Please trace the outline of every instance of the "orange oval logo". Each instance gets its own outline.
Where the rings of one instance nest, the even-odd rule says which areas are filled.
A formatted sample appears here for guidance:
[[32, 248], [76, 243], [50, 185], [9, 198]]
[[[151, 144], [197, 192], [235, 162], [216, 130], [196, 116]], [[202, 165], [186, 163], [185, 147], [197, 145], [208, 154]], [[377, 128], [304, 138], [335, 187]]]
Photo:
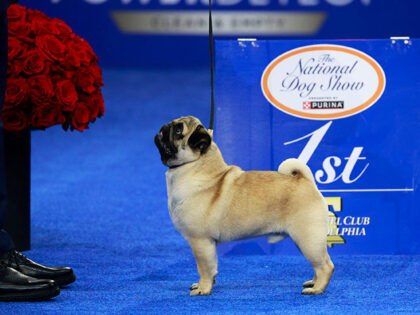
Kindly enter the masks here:
[[385, 88], [386, 81], [383, 69], [373, 58], [362, 52], [349, 47], [336, 45], [312, 45], [295, 49], [287, 52], [274, 59], [264, 70], [261, 80], [261, 85], [264, 96], [272, 105], [286, 113], [294, 116], [308, 119], [323, 120], [345, 118], [361, 112], [373, 105], [381, 96]]

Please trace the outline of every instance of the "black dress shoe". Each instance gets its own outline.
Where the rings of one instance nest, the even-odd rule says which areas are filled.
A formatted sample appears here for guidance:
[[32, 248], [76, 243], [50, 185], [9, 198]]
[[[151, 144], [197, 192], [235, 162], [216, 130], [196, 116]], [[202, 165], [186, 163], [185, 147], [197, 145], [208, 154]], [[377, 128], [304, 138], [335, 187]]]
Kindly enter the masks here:
[[13, 249], [3, 254], [0, 258], [0, 263], [2, 262], [8, 266], [24, 274], [24, 275], [39, 279], [49, 279], [54, 280], [57, 285], [62, 286], [68, 285], [76, 280], [76, 278], [73, 272], [72, 268], [66, 267], [49, 267], [41, 265], [29, 259], [24, 255]]
[[0, 264], [0, 301], [38, 301], [47, 300], [58, 295], [60, 290], [56, 283], [52, 280], [40, 279], [36, 279], [25, 275], [9, 267], [4, 264]]

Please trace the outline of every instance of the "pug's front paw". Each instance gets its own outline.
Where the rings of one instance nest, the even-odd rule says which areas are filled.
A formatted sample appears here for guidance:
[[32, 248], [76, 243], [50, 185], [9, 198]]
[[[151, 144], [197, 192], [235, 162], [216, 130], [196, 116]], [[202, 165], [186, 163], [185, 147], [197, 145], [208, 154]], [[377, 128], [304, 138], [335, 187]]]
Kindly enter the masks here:
[[199, 286], [199, 284], [198, 283], [194, 283], [190, 286], [190, 290], [194, 290], [198, 288]]

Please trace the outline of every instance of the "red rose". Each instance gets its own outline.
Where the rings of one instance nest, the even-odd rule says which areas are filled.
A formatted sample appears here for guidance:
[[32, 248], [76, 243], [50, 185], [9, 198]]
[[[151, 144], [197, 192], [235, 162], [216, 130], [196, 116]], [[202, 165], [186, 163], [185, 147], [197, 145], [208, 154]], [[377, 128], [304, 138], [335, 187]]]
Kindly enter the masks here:
[[34, 75], [42, 73], [46, 68], [46, 62], [45, 58], [37, 49], [33, 49], [33, 50], [28, 53], [27, 52], [26, 58], [23, 65], [23, 72], [27, 74], [28, 75]]
[[19, 105], [23, 102], [26, 101], [28, 94], [28, 86], [25, 79], [21, 78], [8, 78], [6, 84], [5, 101], [4, 99], [5, 104], [6, 104], [10, 106], [15, 106], [14, 107]]
[[56, 61], [61, 62], [64, 60], [64, 57], [67, 49], [65, 45], [59, 40], [54, 36], [50, 35], [43, 35], [45, 36], [40, 36], [36, 37], [35, 42], [35, 44], [39, 49], [46, 57], [52, 61]]
[[76, 54], [76, 55], [80, 61], [81, 64], [85, 66], [87, 66], [92, 62], [93, 58], [84, 47], [80, 46], [76, 46], [75, 50]]
[[98, 97], [99, 107], [99, 111], [98, 116], [99, 118], [103, 116], [105, 112], [105, 106], [103, 96], [101, 92], [98, 92], [99, 96]]
[[94, 76], [95, 80], [95, 84], [98, 86], [103, 86], [104, 84], [102, 76], [102, 71], [100, 67], [95, 63], [93, 63], [88, 69], [89, 72]]
[[53, 85], [49, 76], [45, 75], [39, 75], [33, 76], [28, 78], [28, 83], [30, 90], [30, 97], [32, 102], [37, 105], [42, 105], [48, 103], [50, 103], [52, 98], [54, 94], [54, 90]]
[[97, 58], [92, 49], [90, 45], [84, 40], [78, 37], [71, 42], [71, 48], [80, 61], [81, 64], [85, 66], [89, 66], [92, 62], [97, 60]]
[[[28, 8], [28, 12], [27, 19], [29, 23], [33, 23], [36, 20], [45, 20], [49, 21], [52, 19], [42, 12], [38, 10], [29, 10]], [[10, 8], [9, 9], [10, 11]]]
[[80, 67], [81, 63], [78, 55], [75, 51], [73, 47], [70, 47], [67, 52], [64, 60], [63, 65], [66, 70], [75, 70], [75, 69]]
[[17, 109], [14, 109], [10, 110], [3, 110], [1, 114], [1, 117], [3, 124], [5, 130], [14, 131], [20, 131], [24, 129], [28, 126], [28, 120], [25, 114], [22, 110]]
[[53, 35], [54, 33], [54, 26], [52, 22], [48, 19], [34, 19], [32, 22], [31, 28], [34, 33], [35, 36], [49, 35]]
[[61, 70], [57, 72], [60, 73], [61, 77], [61, 79], [63, 79], [72, 80], [74, 76], [75, 72], [74, 70], [69, 70], [61, 69]]
[[15, 60], [14, 63], [14, 67], [16, 72], [15, 73], [15, 77], [21, 77], [21, 73], [23, 73], [24, 63], [24, 61], [22, 60]]
[[19, 56], [22, 52], [24, 48], [24, 47], [21, 43], [21, 41], [13, 37], [9, 36], [8, 39], [8, 60], [10, 61]]
[[52, 62], [49, 60], [46, 61], [46, 62], [49, 66], [50, 72], [50, 76], [52, 81], [55, 82], [63, 79], [66, 73], [66, 71], [62, 68], [60, 64]]
[[75, 36], [73, 33], [71, 28], [63, 21], [57, 18], [53, 18], [51, 23], [53, 27], [54, 33], [58, 38], [63, 39], [70, 39], [74, 37]]
[[88, 128], [88, 124], [90, 119], [90, 115], [89, 110], [85, 103], [81, 102], [79, 102], [76, 106], [76, 107], [72, 114], [71, 119], [71, 130], [77, 129], [78, 131], [82, 131], [87, 128]]
[[98, 61], [98, 59], [93, 50], [91, 46], [85, 39], [81, 38], [80, 37], [80, 42], [82, 47], [85, 49], [87, 53], [93, 61]]
[[8, 24], [8, 32], [9, 36], [14, 36], [18, 38], [28, 42], [34, 42], [31, 26], [29, 23], [18, 21], [10, 21]]
[[58, 100], [63, 106], [63, 110], [66, 111], [73, 111], [78, 100], [78, 94], [73, 84], [70, 80], [64, 80], [59, 82], [58, 81], [56, 88], [56, 96]]
[[26, 20], [27, 15], [26, 8], [22, 6], [18, 5], [13, 5], [8, 8], [7, 12], [8, 24], [8, 33], [11, 35], [29, 42], [33, 42], [33, 37], [31, 33], [31, 25]]
[[90, 114], [90, 121], [93, 122], [95, 121], [97, 117], [102, 117], [104, 113], [104, 102], [102, 94], [99, 89], [98, 92], [94, 94], [90, 95], [83, 95], [81, 96], [81, 100], [85, 103], [89, 110]]
[[57, 124], [61, 124], [65, 123], [66, 119], [63, 113], [61, 108], [55, 104], [51, 103], [46, 103], [41, 106], [34, 107], [32, 112], [31, 121], [31, 127], [35, 129], [44, 129], [52, 126]]
[[99, 112], [99, 103], [96, 98], [95, 95], [90, 95], [86, 97], [83, 100], [86, 106], [88, 107], [90, 115], [90, 122], [94, 122], [98, 116]]
[[23, 60], [20, 60], [16, 59], [13, 61], [8, 63], [8, 68], [7, 73], [10, 74], [8, 77], [13, 78], [20, 78], [23, 71]]
[[25, 7], [15, 4], [17, 5], [12, 5], [8, 8], [7, 13], [7, 17], [9, 22], [26, 22], [26, 15], [27, 17], [26, 9]]
[[88, 94], [92, 94], [93, 93], [98, 89], [95, 85], [95, 78], [90, 72], [86, 71], [78, 71], [75, 75], [74, 79], [77, 89], [82, 91]]
[[13, 62], [8, 61], [7, 72], [7, 77], [12, 77], [15, 71], [14, 67], [12, 63]]

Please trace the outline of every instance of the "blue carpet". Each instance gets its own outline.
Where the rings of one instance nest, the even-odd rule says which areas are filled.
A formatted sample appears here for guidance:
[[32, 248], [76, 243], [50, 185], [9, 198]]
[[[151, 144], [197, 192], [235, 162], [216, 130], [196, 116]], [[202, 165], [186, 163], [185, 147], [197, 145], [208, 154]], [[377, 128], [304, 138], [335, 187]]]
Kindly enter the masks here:
[[167, 209], [165, 171], [153, 142], [153, 137], [163, 123], [182, 115], [198, 115], [207, 126], [209, 97], [209, 76], [207, 70], [133, 70], [109, 69], [104, 73], [106, 85], [104, 92], [106, 103], [106, 115], [85, 132], [64, 133], [59, 127], [42, 132], [34, 132], [32, 138], [32, 249], [25, 254], [41, 263], [73, 266], [78, 281], [62, 291], [61, 295], [48, 302], [36, 303], [0, 303], [0, 314], [93, 314], [97, 313], [188, 314], [224, 313], [247, 314], [352, 314], [420, 313], [420, 256], [332, 256], [337, 270], [324, 296], [300, 296], [301, 284], [312, 277], [312, 268], [302, 256], [248, 256], [227, 254], [219, 258], [219, 273], [212, 297], [189, 297], [189, 286], [198, 279], [194, 260], [187, 244], [173, 227]]

